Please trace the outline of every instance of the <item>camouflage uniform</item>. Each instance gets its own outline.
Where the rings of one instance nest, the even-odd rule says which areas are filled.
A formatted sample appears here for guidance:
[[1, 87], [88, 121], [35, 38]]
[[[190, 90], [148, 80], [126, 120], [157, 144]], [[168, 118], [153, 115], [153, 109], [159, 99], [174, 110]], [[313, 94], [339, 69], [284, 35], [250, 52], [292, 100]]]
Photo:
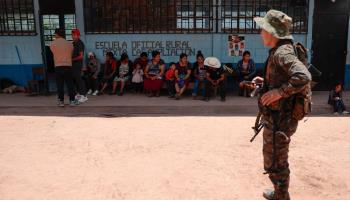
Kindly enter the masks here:
[[[259, 98], [259, 108], [262, 114], [265, 125], [263, 133], [263, 145], [264, 167], [274, 186], [274, 194], [272, 199], [283, 200], [290, 200], [288, 190], [289, 186], [290, 172], [289, 168], [288, 157], [290, 138], [295, 132], [298, 125], [298, 121], [292, 118], [294, 95], [302, 90], [311, 80], [311, 76], [304, 64], [297, 58], [294, 52], [293, 39], [288, 30], [292, 19], [282, 12], [272, 10], [268, 12], [265, 18], [259, 18], [255, 20], [261, 27], [279, 39], [278, 45], [269, 51], [269, 56], [265, 67], [264, 88], [264, 92], [274, 89], [278, 90], [282, 97], [282, 99], [267, 107], [262, 105]], [[268, 25], [265, 23], [271, 23]]]

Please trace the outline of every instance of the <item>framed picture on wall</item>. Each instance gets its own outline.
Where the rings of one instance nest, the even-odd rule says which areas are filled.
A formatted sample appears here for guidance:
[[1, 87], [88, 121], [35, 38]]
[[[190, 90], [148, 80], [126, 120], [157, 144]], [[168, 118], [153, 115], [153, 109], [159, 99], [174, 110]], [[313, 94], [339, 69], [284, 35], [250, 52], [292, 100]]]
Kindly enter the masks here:
[[244, 36], [234, 35], [229, 35], [228, 38], [228, 48], [229, 56], [233, 56], [237, 57], [238, 56], [242, 56], [242, 54], [245, 50], [246, 46], [245, 42], [245, 38]]

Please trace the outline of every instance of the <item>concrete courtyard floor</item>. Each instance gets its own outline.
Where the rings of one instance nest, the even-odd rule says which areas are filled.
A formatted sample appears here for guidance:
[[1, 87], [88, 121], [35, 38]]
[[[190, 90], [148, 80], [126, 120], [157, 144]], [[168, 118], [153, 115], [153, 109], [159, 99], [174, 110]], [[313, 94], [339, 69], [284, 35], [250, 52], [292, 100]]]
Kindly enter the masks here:
[[[166, 97], [150, 98], [139, 95], [127, 94], [122, 97], [108, 95], [90, 98], [88, 102], [80, 106], [60, 108], [56, 107], [56, 95], [46, 96], [28, 97], [23, 94], [7, 95], [0, 94], [0, 200], [229, 200], [249, 200], [262, 199], [261, 194], [264, 189], [271, 186], [267, 176], [263, 175], [262, 152], [262, 139], [260, 135], [253, 144], [248, 142], [253, 134], [251, 127], [254, 123], [257, 110], [256, 99], [238, 97], [230, 95], [224, 104], [217, 99], [209, 102], [195, 101], [188, 97], [178, 101], [170, 100]], [[350, 199], [350, 116], [333, 116], [331, 109], [326, 103], [328, 96], [328, 92], [314, 92], [314, 112], [306, 123], [301, 122], [298, 131], [292, 138], [290, 153], [292, 199], [303, 200], [343, 200]], [[345, 104], [349, 106], [350, 96], [348, 91], [344, 97]]]
[[[44, 96], [39, 96], [29, 97], [24, 94], [14, 94], [12, 95], [0, 94], [0, 115], [39, 116], [90, 116], [94, 117], [105, 116], [109, 117], [132, 116], [197, 116], [252, 116], [257, 114], [257, 102], [256, 98], [239, 97], [229, 93], [225, 102], [219, 101], [219, 97], [213, 98], [210, 102], [206, 102], [199, 100], [192, 100], [192, 96], [188, 95], [178, 101], [168, 98], [164, 95], [158, 98], [150, 98], [143, 95], [126, 93], [123, 97], [106, 95], [94, 97], [90, 95], [88, 102], [73, 108], [68, 106], [59, 109], [56, 105], [56, 95]], [[328, 92], [313, 92], [313, 116], [327, 115], [332, 114], [332, 108], [327, 104], [328, 96]], [[346, 105], [350, 108], [350, 92], [345, 92], [343, 98]], [[66, 103], [69, 101], [66, 97]]]
[[[0, 200], [161, 200], [249, 200], [262, 199], [261, 194], [264, 189], [271, 187], [267, 176], [262, 173], [262, 139], [260, 135], [253, 144], [248, 141], [252, 135], [251, 126], [254, 122], [254, 118], [249, 116], [239, 116], [135, 117], [116, 117], [112, 118], [98, 117], [17, 116], [7, 116], [0, 116]], [[290, 150], [291, 190], [292, 199], [303, 200], [343, 200], [350, 199], [350, 125], [349, 117], [312, 117], [305, 123], [301, 123], [298, 132], [293, 136]]]

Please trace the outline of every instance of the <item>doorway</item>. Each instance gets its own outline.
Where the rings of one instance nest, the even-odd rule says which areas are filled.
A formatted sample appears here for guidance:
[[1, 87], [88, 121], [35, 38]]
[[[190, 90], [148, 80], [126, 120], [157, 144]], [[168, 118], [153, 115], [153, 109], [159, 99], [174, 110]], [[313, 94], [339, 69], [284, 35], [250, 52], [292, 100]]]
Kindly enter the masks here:
[[70, 41], [72, 40], [71, 30], [76, 28], [75, 9], [75, 5], [73, 0], [49, 0], [51, 1], [43, 0], [39, 0], [39, 4], [40, 8], [39, 12], [40, 20], [40, 26], [42, 49], [43, 60], [45, 67], [46, 75], [47, 79], [48, 91], [52, 91], [57, 90], [54, 88], [56, 84], [50, 84], [55, 82], [54, 74], [55, 70], [53, 56], [53, 55], [49, 47], [54, 38], [54, 33], [56, 28], [59, 28], [65, 30], [65, 38]]
[[348, 27], [349, 21], [349, 0], [337, 1], [334, 2], [329, 0], [323, 1], [315, 1], [315, 9], [313, 18], [312, 51], [312, 62], [322, 73], [321, 77], [316, 78], [317, 85], [315, 90], [328, 90], [338, 81], [344, 82], [345, 76], [345, 70], [347, 50]]

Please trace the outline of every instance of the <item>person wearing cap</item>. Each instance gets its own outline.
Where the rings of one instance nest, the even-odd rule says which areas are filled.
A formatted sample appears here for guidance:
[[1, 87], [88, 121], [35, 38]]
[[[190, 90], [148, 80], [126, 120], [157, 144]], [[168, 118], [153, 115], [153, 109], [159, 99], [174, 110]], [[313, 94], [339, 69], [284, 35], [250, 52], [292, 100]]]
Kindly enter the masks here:
[[55, 39], [50, 45], [50, 50], [52, 51], [54, 59], [57, 88], [58, 96], [58, 106], [64, 107], [64, 85], [67, 84], [68, 93], [70, 101], [70, 105], [77, 105], [80, 103], [75, 100], [73, 85], [72, 72], [72, 59], [73, 47], [72, 43], [64, 39], [64, 30], [60, 29], [55, 29]]
[[76, 99], [81, 103], [85, 103], [88, 99], [86, 95], [86, 87], [82, 78], [82, 72], [84, 56], [84, 50], [85, 46], [83, 42], [80, 39], [80, 33], [79, 29], [73, 29], [72, 31], [73, 45], [74, 47], [72, 59], [73, 76], [73, 80], [75, 84], [75, 87], [77, 91]]
[[214, 88], [219, 88], [220, 92], [221, 101], [225, 102], [226, 98], [226, 93], [225, 76], [224, 74], [225, 72], [221, 65], [220, 61], [215, 57], [209, 57], [204, 60], [204, 65], [208, 68], [206, 72], [206, 90], [205, 97], [202, 99], [209, 102], [211, 94], [212, 93]]
[[85, 74], [86, 74], [87, 84], [88, 93], [86, 94], [90, 95], [97, 96], [99, 92], [98, 83], [99, 73], [100, 75], [101, 70], [101, 66], [100, 62], [96, 57], [96, 56], [93, 52], [89, 52], [88, 55], [88, 60], [87, 62]]
[[269, 56], [266, 62], [264, 77], [257, 77], [252, 80], [256, 83], [263, 83], [263, 89], [258, 100], [259, 109], [262, 114], [264, 123], [263, 140], [263, 146], [264, 168], [270, 179], [275, 189], [267, 190], [262, 194], [264, 198], [272, 200], [290, 200], [289, 188], [290, 174], [288, 159], [288, 154], [291, 137], [296, 131], [298, 124], [298, 120], [293, 118], [293, 102], [295, 95], [301, 92], [311, 81], [311, 76], [306, 67], [295, 55], [293, 43], [293, 37], [289, 32], [292, 22], [292, 18], [282, 12], [275, 10], [269, 10], [265, 17], [255, 17], [254, 20], [261, 29], [261, 35], [264, 46], [270, 47]]

